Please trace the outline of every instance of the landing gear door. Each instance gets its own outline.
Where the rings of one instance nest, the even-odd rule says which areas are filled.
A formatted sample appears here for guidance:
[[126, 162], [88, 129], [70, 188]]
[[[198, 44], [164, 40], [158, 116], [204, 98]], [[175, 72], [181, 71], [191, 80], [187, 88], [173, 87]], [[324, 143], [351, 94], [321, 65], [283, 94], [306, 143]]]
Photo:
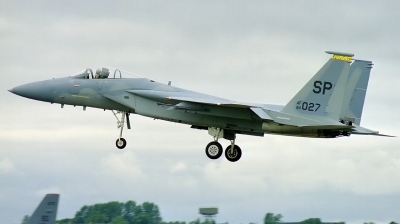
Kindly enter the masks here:
[[224, 130], [219, 128], [213, 127], [209, 127], [208, 130], [208, 134], [214, 137], [215, 138], [223, 138], [224, 134]]

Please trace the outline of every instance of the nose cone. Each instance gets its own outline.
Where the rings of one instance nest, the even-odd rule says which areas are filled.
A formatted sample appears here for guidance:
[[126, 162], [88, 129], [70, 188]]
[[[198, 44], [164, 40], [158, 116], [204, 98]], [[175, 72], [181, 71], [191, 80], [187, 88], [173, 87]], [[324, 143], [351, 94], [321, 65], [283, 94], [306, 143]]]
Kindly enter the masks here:
[[46, 81], [42, 81], [38, 82], [30, 83], [15, 87], [7, 91], [9, 91], [20, 96], [36, 100], [45, 101], [49, 102], [50, 100], [50, 92], [48, 88], [47, 89]]

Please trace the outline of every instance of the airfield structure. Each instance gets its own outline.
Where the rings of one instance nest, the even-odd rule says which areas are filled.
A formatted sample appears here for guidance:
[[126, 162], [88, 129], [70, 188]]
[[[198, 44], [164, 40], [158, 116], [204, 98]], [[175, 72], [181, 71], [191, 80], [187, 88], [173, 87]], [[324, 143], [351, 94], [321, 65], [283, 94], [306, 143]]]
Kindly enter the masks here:
[[206, 220], [213, 219], [218, 213], [218, 208], [210, 207], [206, 208], [201, 208], [199, 209], [199, 213], [204, 216]]

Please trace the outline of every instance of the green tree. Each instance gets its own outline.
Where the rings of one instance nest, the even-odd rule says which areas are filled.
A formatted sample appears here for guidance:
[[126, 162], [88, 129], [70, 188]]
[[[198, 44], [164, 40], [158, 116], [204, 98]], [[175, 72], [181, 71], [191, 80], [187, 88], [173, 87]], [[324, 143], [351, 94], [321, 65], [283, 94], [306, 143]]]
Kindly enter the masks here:
[[160, 214], [158, 207], [158, 206], [152, 203], [148, 202], [145, 202], [141, 205], [139, 205], [135, 207], [133, 212], [134, 214], [132, 218], [131, 224], [160, 224], [162, 220]]
[[114, 217], [121, 216], [123, 205], [123, 203], [117, 202], [113, 201], [115, 202], [110, 202], [103, 204], [99, 204], [98, 211], [99, 209], [99, 212], [107, 216], [108, 218], [107, 222], [110, 222]]
[[186, 222], [174, 221], [176, 222], [161, 222], [161, 224], [186, 224]]
[[318, 218], [311, 218], [307, 219], [303, 221], [300, 222], [300, 224], [322, 224], [321, 220]]
[[264, 218], [264, 224], [278, 224], [283, 222], [281, 220], [283, 216], [280, 214], [274, 215], [274, 213], [267, 213]]
[[189, 222], [189, 224], [216, 224], [215, 220], [211, 219], [207, 219], [202, 222], [201, 223], [200, 219], [196, 219], [196, 220]]
[[127, 203], [123, 203], [112, 201], [114, 202], [102, 203], [88, 206], [86, 205], [84, 206], [77, 212], [75, 216], [71, 221], [74, 223], [85, 223], [89, 222], [98, 223], [108, 223], [112, 221], [116, 217], [121, 216], [126, 221], [130, 224], [130, 223], [134, 224], [136, 223], [132, 221], [132, 217], [136, 214], [132, 211], [134, 211], [136, 207], [136, 203], [132, 201], [128, 201]]
[[121, 209], [122, 209], [121, 214], [124, 218], [126, 220], [131, 224], [134, 224], [133, 219], [135, 215], [136, 202], [130, 200], [123, 205]]
[[212, 219], [207, 219], [200, 224], [216, 224], [216, 222]]
[[65, 219], [57, 220], [56, 223], [59, 224], [64, 224], [73, 223], [73, 219], [71, 218], [67, 218]]
[[195, 220], [189, 223], [190, 224], [201, 224], [200, 219], [196, 219], [198, 220]]
[[122, 216], [116, 216], [116, 218], [115, 216], [109, 224], [129, 224], [129, 222], [125, 220]]
[[84, 223], [85, 221], [86, 216], [89, 208], [89, 206], [84, 205], [80, 210], [76, 212], [75, 216], [72, 220], [72, 223]]
[[399, 224], [397, 223], [393, 221], [392, 221], [388, 224]]
[[22, 224], [26, 224], [30, 217], [29, 215], [25, 215], [22, 220], [21, 222]]
[[[86, 223], [90, 222], [97, 223], [107, 223], [111, 222], [114, 218], [119, 216], [123, 218], [129, 224], [159, 224], [161, 221], [161, 219], [159, 211], [158, 206], [152, 203], [146, 202], [142, 205], [138, 205], [133, 201], [129, 201], [125, 203], [115, 202], [116, 201], [106, 203], [91, 205], [89, 206], [85, 205], [77, 212], [75, 216], [70, 222], [77, 223]], [[120, 217], [117, 221], [121, 221]]]
[[107, 215], [103, 214], [98, 211], [91, 211], [85, 220], [85, 223], [91, 223], [89, 222], [96, 223], [104, 223], [108, 222], [108, 218]]

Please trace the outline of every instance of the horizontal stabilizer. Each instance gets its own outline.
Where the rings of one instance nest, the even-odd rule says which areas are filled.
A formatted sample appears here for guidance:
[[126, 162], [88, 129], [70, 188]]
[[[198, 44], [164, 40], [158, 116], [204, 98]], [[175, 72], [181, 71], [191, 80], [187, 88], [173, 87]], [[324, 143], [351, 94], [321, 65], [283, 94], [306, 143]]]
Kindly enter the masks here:
[[397, 137], [395, 136], [381, 134], [379, 134], [379, 131], [376, 131], [372, 130], [356, 125], [353, 127], [353, 131], [351, 131], [352, 134], [367, 135], [371, 135], [387, 137]]
[[320, 129], [324, 127], [335, 127], [336, 130], [338, 127], [343, 128], [347, 128], [348, 126], [330, 118], [325, 116], [310, 115], [304, 114], [290, 114], [273, 111], [268, 111], [268, 115], [277, 123], [280, 124], [302, 127], [318, 128]]
[[342, 124], [343, 125], [313, 125], [305, 126], [301, 126], [299, 127], [313, 128], [317, 129], [334, 130], [351, 130], [352, 126], [350, 126]]

